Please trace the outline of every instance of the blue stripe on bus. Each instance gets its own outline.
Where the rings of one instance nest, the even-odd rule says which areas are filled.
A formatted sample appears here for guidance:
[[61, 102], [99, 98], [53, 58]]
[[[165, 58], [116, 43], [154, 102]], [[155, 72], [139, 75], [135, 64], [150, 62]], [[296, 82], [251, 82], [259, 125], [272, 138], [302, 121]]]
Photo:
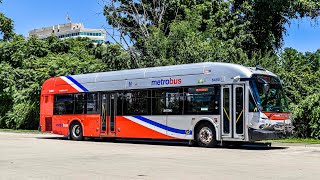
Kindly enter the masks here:
[[77, 86], [85, 92], [88, 92], [88, 89], [87, 89], [77, 81], [73, 78], [70, 76], [66, 76], [66, 78], [67, 78], [71, 81]]
[[[133, 117], [138, 119], [142, 121], [157, 127], [165, 130], [179, 134], [187, 134], [186, 131], [188, 130], [186, 130], [178, 129], [167, 126], [164, 125], [159, 123], [146, 118], [141, 116], [133, 116]], [[187, 131], [189, 131], [188, 135], [191, 135], [192, 133], [192, 131], [190, 130]]]

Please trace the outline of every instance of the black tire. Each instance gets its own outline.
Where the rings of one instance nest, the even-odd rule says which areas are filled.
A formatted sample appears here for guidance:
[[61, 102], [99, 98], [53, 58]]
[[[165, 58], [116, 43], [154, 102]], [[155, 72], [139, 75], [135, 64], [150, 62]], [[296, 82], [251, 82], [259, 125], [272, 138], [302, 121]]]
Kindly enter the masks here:
[[201, 123], [196, 129], [195, 139], [197, 143], [197, 145], [201, 147], [205, 147], [209, 148], [217, 146], [216, 134], [215, 129], [212, 124], [208, 122], [203, 122], [205, 123]]
[[77, 141], [82, 141], [84, 139], [83, 134], [83, 132], [81, 124], [79, 122], [76, 122], [72, 123], [72, 124], [70, 128], [70, 136], [72, 140]]

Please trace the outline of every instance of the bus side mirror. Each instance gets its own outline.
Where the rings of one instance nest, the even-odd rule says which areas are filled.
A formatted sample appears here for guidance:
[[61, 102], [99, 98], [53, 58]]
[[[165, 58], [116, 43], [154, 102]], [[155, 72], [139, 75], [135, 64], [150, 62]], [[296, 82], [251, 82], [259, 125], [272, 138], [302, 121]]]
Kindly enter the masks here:
[[263, 93], [266, 94], [268, 93], [269, 89], [269, 84], [264, 84], [263, 87]]

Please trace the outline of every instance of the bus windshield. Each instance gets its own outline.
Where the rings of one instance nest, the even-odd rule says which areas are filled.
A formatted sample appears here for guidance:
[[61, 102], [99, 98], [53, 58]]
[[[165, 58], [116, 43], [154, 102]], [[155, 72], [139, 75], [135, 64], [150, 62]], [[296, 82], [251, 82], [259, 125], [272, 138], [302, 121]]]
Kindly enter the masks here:
[[250, 85], [253, 93], [254, 99], [255, 99], [257, 104], [261, 111], [266, 112], [288, 112], [288, 106], [286, 97], [284, 93], [283, 88], [279, 79], [276, 77], [264, 75], [254, 75], [253, 78], [254, 80], [250, 82]]

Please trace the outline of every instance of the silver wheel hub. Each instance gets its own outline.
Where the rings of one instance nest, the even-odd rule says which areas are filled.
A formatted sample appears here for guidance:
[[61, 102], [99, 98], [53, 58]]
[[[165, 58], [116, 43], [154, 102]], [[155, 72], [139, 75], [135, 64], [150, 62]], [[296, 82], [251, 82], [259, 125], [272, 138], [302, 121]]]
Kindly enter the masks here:
[[72, 132], [73, 136], [75, 137], [79, 137], [81, 134], [81, 129], [79, 125], [75, 125], [74, 127], [73, 125]]
[[200, 130], [199, 135], [199, 139], [202, 143], [207, 144], [208, 144], [212, 141], [213, 137], [213, 134], [211, 129], [207, 127], [204, 127]]

